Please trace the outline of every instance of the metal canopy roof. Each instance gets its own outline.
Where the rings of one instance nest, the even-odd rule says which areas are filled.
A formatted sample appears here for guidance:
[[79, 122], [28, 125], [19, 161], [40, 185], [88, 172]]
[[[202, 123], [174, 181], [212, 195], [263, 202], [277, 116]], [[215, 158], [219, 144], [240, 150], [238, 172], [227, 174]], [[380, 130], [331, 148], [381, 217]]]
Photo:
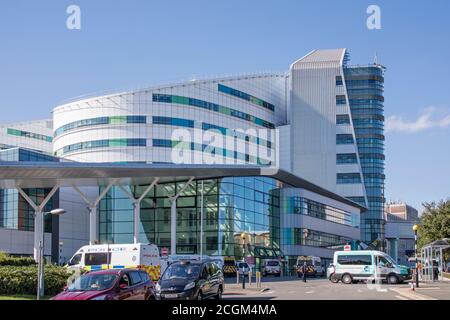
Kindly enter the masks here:
[[264, 176], [276, 179], [293, 187], [306, 189], [316, 193], [357, 208], [364, 212], [366, 208], [345, 198], [311, 183], [284, 170], [273, 170], [259, 166], [243, 165], [184, 165], [162, 164], [115, 164], [101, 163], [53, 162], [0, 162], [0, 189], [13, 189], [17, 186], [23, 188], [50, 188], [58, 184], [62, 187], [67, 187], [75, 185], [79, 187], [86, 186], [105, 186], [112, 182], [118, 185], [143, 185], [152, 183], [157, 176], [160, 183], [179, 181], [185, 181], [192, 177], [196, 179], [208, 179], [224, 177], [243, 177]]

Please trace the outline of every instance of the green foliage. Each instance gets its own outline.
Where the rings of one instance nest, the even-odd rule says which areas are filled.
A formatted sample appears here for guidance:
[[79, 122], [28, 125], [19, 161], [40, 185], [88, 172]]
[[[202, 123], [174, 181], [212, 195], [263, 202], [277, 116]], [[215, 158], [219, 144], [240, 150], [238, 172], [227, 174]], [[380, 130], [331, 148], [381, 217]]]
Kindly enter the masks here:
[[31, 266], [36, 264], [33, 258], [27, 257], [12, 257], [7, 254], [3, 252], [0, 252], [0, 266]]
[[420, 248], [434, 241], [439, 240], [446, 238], [450, 238], [450, 200], [446, 201], [442, 201], [438, 203], [424, 203], [425, 210], [421, 218], [421, 221], [418, 232], [418, 243]]
[[[0, 266], [0, 295], [35, 295], [37, 292], [37, 283], [38, 269], [36, 265], [34, 266]], [[48, 265], [45, 268], [45, 294], [53, 296], [61, 292], [65, 286], [69, 277], [71, 276], [71, 272], [62, 267]]]

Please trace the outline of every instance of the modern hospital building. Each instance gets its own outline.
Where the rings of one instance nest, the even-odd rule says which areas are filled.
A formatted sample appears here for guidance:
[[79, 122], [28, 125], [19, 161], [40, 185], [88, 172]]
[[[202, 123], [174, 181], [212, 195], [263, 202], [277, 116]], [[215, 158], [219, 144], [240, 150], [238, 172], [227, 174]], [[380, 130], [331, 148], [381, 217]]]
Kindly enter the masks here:
[[384, 118], [383, 97], [384, 67], [378, 64], [355, 66], [349, 64], [349, 55], [346, 49], [314, 50], [292, 64], [287, 72], [257, 74], [182, 82], [131, 91], [75, 99], [53, 108], [53, 119], [0, 126], [0, 177], [3, 181], [0, 192], [0, 250], [19, 255], [31, 255], [36, 248], [35, 226], [38, 220], [28, 199], [38, 204], [53, 190], [51, 185], [31, 188], [30, 180], [48, 177], [62, 182], [42, 212], [61, 207], [68, 212], [60, 217], [46, 215], [43, 226], [45, 233], [45, 255], [57, 262], [66, 262], [80, 246], [90, 243], [154, 243], [180, 254], [202, 254], [252, 259], [258, 266], [264, 258], [280, 258], [292, 266], [299, 255], [312, 255], [331, 260], [333, 252], [347, 244], [355, 246], [361, 242], [379, 249], [384, 249]]

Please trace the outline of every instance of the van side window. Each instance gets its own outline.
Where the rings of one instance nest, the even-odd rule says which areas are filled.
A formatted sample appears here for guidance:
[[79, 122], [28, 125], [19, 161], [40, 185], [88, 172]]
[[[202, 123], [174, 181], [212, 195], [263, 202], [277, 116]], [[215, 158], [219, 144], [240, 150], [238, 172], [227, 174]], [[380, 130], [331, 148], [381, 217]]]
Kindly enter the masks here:
[[79, 265], [82, 257], [82, 254], [78, 254], [76, 255], [69, 261], [68, 265], [70, 266]]
[[110, 263], [111, 259], [111, 254], [103, 253], [86, 253], [85, 256], [85, 265], [88, 266], [104, 265]]
[[337, 260], [338, 264], [343, 265], [372, 265], [372, 259], [371, 255], [340, 255]]

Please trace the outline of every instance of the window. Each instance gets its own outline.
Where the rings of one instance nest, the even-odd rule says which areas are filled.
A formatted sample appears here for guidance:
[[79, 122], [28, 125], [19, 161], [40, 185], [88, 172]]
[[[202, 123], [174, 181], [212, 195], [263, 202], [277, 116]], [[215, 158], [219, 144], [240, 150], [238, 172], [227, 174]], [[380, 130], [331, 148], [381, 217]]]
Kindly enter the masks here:
[[353, 135], [349, 134], [338, 134], [336, 137], [336, 143], [339, 145], [350, 144], [354, 144], [354, 140]]
[[179, 96], [175, 96], [162, 94], [153, 94], [153, 102], [168, 103], [173, 103], [193, 106], [221, 113], [226, 115], [230, 115], [247, 121], [252, 122], [258, 125], [271, 129], [275, 128], [275, 125], [262, 119], [258, 118], [246, 113], [230, 108], [213, 103], [197, 99]]
[[340, 255], [337, 260], [338, 264], [343, 265], [372, 265], [372, 256], [370, 255]]
[[68, 264], [70, 265], [68, 266], [72, 266], [79, 265], [82, 257], [82, 254], [78, 254], [76, 255], [70, 260]]
[[219, 84], [218, 87], [218, 91], [224, 93], [231, 95], [250, 102], [257, 105], [273, 111], [275, 110], [275, 106], [265, 101], [238, 90]]
[[346, 96], [344, 95], [339, 95], [337, 96], [336, 97], [336, 104], [339, 105], [345, 105], [347, 104], [346, 100]]
[[336, 124], [339, 125], [346, 125], [350, 124], [350, 119], [348, 114], [344, 114], [342, 115], [337, 115], [336, 118]]
[[356, 164], [357, 162], [357, 155], [353, 153], [349, 153], [351, 154], [337, 154], [337, 164]]
[[361, 175], [358, 173], [338, 173], [337, 176], [337, 184], [358, 184], [362, 182], [361, 179]]
[[175, 126], [188, 127], [193, 128], [194, 126], [194, 121], [185, 119], [177, 118], [163, 117], [159, 117], [155, 116], [154, 118], [153, 116], [153, 124], [168, 125]]
[[342, 86], [343, 84], [343, 80], [341, 76], [336, 76], [336, 85], [338, 86]]
[[92, 266], [103, 265], [108, 264], [111, 260], [111, 254], [103, 253], [86, 253], [85, 256], [85, 265], [88, 266]]
[[139, 271], [133, 271], [131, 272], [130, 273], [130, 274], [132, 285], [134, 285], [138, 284], [142, 282], [141, 276]]
[[146, 116], [130, 115], [132, 116], [120, 116], [104, 117], [100, 117], [88, 119], [79, 120], [74, 122], [69, 123], [55, 130], [54, 136], [57, 136], [69, 131], [74, 130], [78, 128], [88, 127], [93, 126], [111, 124], [121, 124], [125, 123], [132, 124], [146, 124]]

